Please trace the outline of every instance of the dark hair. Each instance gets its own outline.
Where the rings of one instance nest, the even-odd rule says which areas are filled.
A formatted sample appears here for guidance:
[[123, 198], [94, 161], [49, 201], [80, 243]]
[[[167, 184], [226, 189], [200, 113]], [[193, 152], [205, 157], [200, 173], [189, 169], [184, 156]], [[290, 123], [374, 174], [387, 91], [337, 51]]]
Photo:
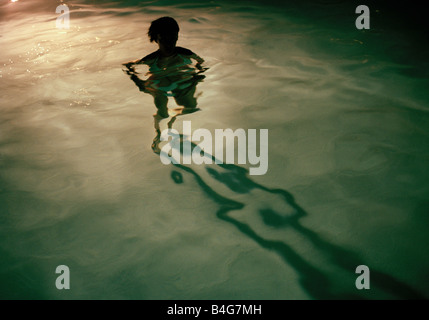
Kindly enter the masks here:
[[170, 17], [162, 17], [153, 21], [152, 22], [148, 32], [148, 37], [149, 35], [150, 42], [156, 41], [158, 33], [159, 34], [169, 34], [173, 32], [179, 32], [179, 26], [175, 19], [174, 19]]

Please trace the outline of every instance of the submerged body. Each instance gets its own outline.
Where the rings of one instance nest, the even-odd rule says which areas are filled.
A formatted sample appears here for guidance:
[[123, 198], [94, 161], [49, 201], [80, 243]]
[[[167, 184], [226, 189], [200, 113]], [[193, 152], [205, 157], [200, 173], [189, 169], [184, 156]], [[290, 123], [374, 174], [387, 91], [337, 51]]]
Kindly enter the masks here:
[[196, 100], [194, 96], [197, 83], [205, 77], [198, 75], [197, 69], [193, 65], [193, 60], [197, 60], [197, 67], [204, 60], [188, 49], [177, 47], [176, 51], [173, 55], [166, 57], [162, 56], [159, 50], [143, 58], [141, 63], [145, 64], [149, 66], [148, 78], [145, 82], [145, 92], [149, 93], [154, 97], [157, 107], [165, 117], [169, 115], [165, 114], [167, 106], [166, 97], [170, 96], [174, 98], [177, 104], [186, 108], [196, 108], [197, 104]]
[[[205, 70], [200, 66], [204, 60], [190, 50], [180, 47], [176, 47], [173, 54], [165, 57], [160, 50], [154, 52], [133, 63], [136, 64], [146, 64], [149, 68], [147, 80], [142, 80], [132, 74], [132, 79], [141, 91], [151, 94], [154, 98], [155, 105], [158, 109], [157, 116], [164, 118], [168, 118], [168, 97], [174, 97], [178, 106], [183, 106], [185, 111], [196, 111], [197, 103], [195, 96], [196, 86], [204, 77], [200, 72]], [[130, 65], [127, 65], [130, 70], [135, 71]], [[195, 66], [193, 60], [197, 62]]]
[[[153, 21], [148, 33], [151, 42], [154, 41], [158, 44], [159, 49], [141, 59], [123, 64], [131, 71], [131, 78], [142, 91], [151, 94], [154, 98], [155, 105], [159, 111], [154, 115], [159, 118], [169, 118], [167, 105], [169, 96], [173, 97], [178, 105], [183, 107], [184, 113], [193, 112], [197, 110], [197, 102], [194, 96], [197, 83], [205, 77], [197, 74], [205, 70], [201, 65], [204, 61], [202, 58], [190, 50], [185, 48], [176, 46], [178, 38], [179, 27], [174, 19], [169, 17], [164, 17]], [[138, 78], [135, 74], [133, 67], [134, 64], [144, 64], [149, 66], [148, 78], [144, 81]], [[193, 65], [192, 59], [196, 61], [196, 65]]]

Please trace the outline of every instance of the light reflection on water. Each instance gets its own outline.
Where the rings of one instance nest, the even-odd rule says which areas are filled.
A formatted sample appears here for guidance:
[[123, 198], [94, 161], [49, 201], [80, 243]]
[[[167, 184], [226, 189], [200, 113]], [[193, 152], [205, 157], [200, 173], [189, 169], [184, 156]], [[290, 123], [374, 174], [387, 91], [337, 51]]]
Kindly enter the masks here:
[[[326, 21], [316, 22], [267, 6], [232, 4], [220, 1], [204, 5], [196, 3], [139, 2], [139, 6], [70, 1], [71, 17], [69, 30], [55, 29], [55, 1], [1, 2], [0, 70], [1, 108], [0, 162], [1, 166], [1, 297], [59, 298], [208, 299], [270, 299], [359, 297], [364, 298], [416, 297], [429, 291], [423, 280], [429, 262], [426, 255], [427, 167], [428, 82], [423, 72], [403, 63], [374, 44], [382, 40], [388, 48], [410, 49], [399, 39], [386, 39], [382, 32], [360, 33], [355, 30], [334, 30]], [[173, 15], [182, 27], [178, 44], [199, 53], [209, 68], [198, 88], [198, 105], [203, 111], [184, 116], [196, 128], [269, 128], [269, 173], [251, 178], [236, 166], [164, 166], [150, 148], [155, 134], [152, 114], [156, 111], [151, 96], [141, 93], [122, 71], [121, 62], [142, 57], [157, 48], [147, 40], [146, 32], [151, 21], [163, 15]], [[362, 293], [354, 289], [356, 264], [367, 264], [374, 273], [373, 291]], [[54, 287], [56, 265], [66, 264], [71, 268], [73, 290], [62, 292]]]

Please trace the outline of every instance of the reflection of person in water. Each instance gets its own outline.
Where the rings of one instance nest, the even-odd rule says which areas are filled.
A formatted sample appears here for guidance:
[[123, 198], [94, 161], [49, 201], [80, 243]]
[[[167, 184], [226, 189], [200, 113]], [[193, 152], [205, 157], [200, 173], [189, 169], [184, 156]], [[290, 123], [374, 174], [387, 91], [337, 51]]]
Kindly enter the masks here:
[[[195, 112], [198, 110], [195, 96], [196, 86], [205, 76], [199, 74], [207, 69], [202, 67], [203, 59], [188, 49], [175, 46], [178, 39], [179, 27], [176, 21], [170, 17], [162, 17], [152, 22], [148, 32], [149, 37], [151, 42], [155, 41], [160, 46], [158, 50], [140, 59], [122, 64], [128, 68], [128, 73], [141, 91], [151, 94], [154, 98], [155, 105], [158, 110], [155, 115], [155, 121], [169, 117], [167, 105], [169, 96], [173, 96], [177, 104], [182, 107], [175, 115]], [[149, 66], [148, 79], [142, 80], [137, 77], [134, 66], [138, 64], [144, 64]], [[194, 67], [192, 60], [197, 62]]]

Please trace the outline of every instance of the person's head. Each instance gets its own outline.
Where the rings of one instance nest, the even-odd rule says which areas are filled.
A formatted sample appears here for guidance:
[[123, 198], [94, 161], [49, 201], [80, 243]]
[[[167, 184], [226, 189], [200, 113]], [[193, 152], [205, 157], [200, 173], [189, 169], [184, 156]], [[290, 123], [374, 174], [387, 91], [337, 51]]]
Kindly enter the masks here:
[[168, 48], [174, 48], [178, 39], [179, 28], [178, 24], [174, 18], [168, 17], [162, 17], [152, 22], [148, 32], [148, 37], [149, 35], [150, 42], [155, 42]]

